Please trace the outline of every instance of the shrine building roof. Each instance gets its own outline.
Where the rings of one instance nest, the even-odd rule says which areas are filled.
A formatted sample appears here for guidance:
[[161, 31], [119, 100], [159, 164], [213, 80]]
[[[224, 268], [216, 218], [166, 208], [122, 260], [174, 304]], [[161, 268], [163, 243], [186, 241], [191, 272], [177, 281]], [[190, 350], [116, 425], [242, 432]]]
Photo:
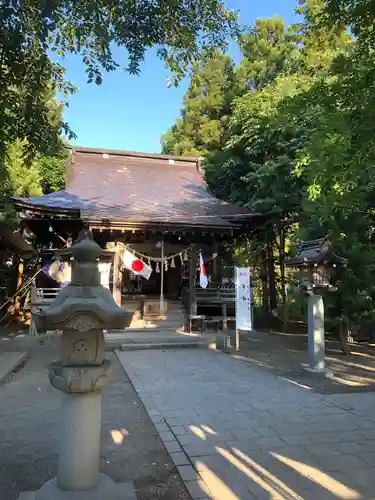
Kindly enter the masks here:
[[75, 147], [71, 149], [65, 190], [36, 197], [22, 198], [13, 196], [12, 200], [17, 210], [42, 210], [53, 213], [60, 212], [75, 214], [85, 221], [100, 223], [104, 221], [179, 224], [199, 226], [216, 226], [229, 227], [248, 217], [255, 215], [237, 206], [218, 199], [208, 190], [204, 180], [199, 158], [187, 157], [175, 157], [167, 155]]

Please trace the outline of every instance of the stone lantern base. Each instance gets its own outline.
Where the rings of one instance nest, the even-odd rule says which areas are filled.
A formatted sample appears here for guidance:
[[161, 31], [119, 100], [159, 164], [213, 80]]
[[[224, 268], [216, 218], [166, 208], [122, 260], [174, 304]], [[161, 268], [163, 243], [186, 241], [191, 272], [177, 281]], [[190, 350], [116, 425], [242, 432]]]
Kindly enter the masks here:
[[103, 474], [100, 474], [98, 483], [96, 488], [90, 491], [64, 491], [58, 488], [56, 478], [54, 478], [48, 482], [37, 492], [26, 492], [19, 495], [18, 500], [137, 500], [135, 489], [133, 483], [116, 483], [109, 477]]
[[59, 449], [58, 472], [56, 477], [44, 484], [40, 490], [30, 493], [22, 493], [17, 500], [136, 500], [135, 490], [132, 483], [117, 484], [108, 476], [99, 472], [100, 458], [101, 412], [101, 390], [109, 380], [111, 371], [111, 364], [110, 360], [104, 360], [100, 366], [65, 366], [58, 362], [49, 366], [49, 378], [52, 386], [63, 392], [59, 433], [60, 445]]

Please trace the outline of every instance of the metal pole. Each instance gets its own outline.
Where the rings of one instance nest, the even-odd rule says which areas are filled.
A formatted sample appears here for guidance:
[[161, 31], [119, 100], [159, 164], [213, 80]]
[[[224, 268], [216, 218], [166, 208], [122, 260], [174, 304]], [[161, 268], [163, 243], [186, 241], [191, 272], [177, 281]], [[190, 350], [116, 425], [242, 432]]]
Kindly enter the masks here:
[[163, 294], [164, 282], [164, 238], [161, 243], [161, 281], [160, 300], [160, 314], [164, 314], [164, 298]]

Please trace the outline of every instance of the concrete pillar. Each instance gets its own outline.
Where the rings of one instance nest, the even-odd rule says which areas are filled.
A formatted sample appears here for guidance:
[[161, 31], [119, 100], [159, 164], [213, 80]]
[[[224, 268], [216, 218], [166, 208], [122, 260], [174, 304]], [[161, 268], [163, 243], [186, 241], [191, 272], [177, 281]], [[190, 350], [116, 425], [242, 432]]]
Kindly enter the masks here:
[[96, 487], [99, 478], [101, 422], [101, 392], [90, 393], [64, 394], [62, 403], [59, 452], [57, 485], [62, 490], [74, 491], [91, 490]]
[[308, 347], [309, 369], [311, 372], [321, 373], [325, 372], [325, 346], [324, 323], [324, 308], [323, 297], [320, 295], [315, 295], [313, 294], [308, 296]]

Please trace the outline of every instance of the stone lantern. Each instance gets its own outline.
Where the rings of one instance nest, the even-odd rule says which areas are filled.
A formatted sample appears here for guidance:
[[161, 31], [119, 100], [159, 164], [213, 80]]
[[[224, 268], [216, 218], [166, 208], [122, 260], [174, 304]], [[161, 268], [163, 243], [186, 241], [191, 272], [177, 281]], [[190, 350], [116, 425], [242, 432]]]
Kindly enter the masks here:
[[318, 239], [302, 242], [295, 256], [286, 262], [286, 266], [298, 269], [300, 274], [299, 285], [303, 293], [308, 296], [308, 336], [309, 366], [308, 370], [314, 373], [325, 373], [325, 347], [324, 324], [324, 306], [322, 294], [325, 292], [331, 292], [336, 291], [334, 280], [334, 271], [337, 266], [344, 266], [348, 261], [332, 252], [330, 243], [327, 238]]
[[85, 232], [82, 238], [70, 249], [72, 258], [72, 279], [70, 284], [63, 288], [50, 306], [33, 314], [37, 331], [62, 330], [60, 360], [49, 367], [49, 379], [52, 385], [63, 393], [61, 425], [55, 429], [60, 438], [60, 442], [57, 477], [48, 482], [30, 498], [37, 500], [124, 500], [136, 496], [127, 496], [124, 489], [99, 471], [101, 424], [101, 391], [110, 378], [111, 362], [105, 359], [105, 344], [103, 330], [122, 329], [130, 325], [132, 313], [117, 306], [112, 297], [110, 290], [100, 285], [100, 278], [97, 262], [103, 250], [94, 242], [90, 233]]

